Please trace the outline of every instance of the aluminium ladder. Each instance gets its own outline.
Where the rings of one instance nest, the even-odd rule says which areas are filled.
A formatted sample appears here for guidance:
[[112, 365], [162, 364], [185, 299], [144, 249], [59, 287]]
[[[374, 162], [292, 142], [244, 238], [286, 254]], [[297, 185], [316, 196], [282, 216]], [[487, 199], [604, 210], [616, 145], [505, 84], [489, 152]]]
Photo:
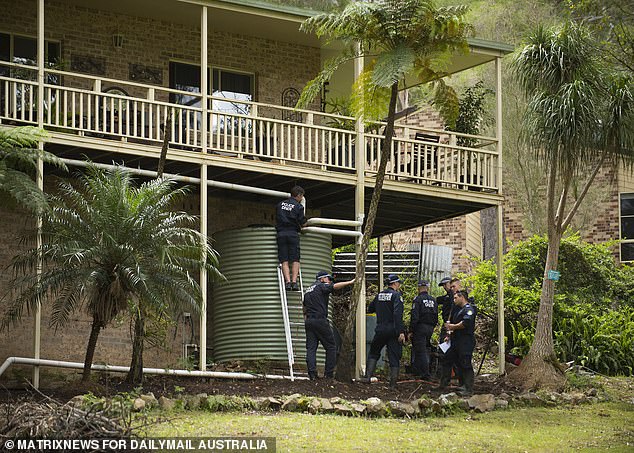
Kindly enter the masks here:
[[[282, 271], [280, 264], [277, 269], [281, 303], [285, 335], [291, 382], [294, 381], [294, 377], [293, 366], [295, 362], [295, 357], [291, 327], [294, 326], [304, 325], [301, 323], [291, 322], [289, 314], [288, 301], [283, 274]], [[303, 301], [303, 295], [304, 295], [301, 269], [300, 267], [298, 278], [299, 277], [300, 290], [299, 294], [300, 296], [300, 305]]]

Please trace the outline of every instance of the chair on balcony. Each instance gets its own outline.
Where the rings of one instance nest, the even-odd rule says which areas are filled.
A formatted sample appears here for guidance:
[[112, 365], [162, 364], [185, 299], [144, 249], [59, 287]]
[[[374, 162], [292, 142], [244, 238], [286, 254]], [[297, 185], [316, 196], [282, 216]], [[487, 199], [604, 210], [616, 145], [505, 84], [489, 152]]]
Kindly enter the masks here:
[[410, 152], [401, 157], [402, 161], [400, 171], [406, 175], [404, 180], [413, 180], [417, 181], [421, 178], [430, 177], [438, 167], [438, 147], [429, 143], [439, 143], [440, 139], [439, 135], [434, 135], [417, 132], [413, 140], [424, 143], [415, 143]]

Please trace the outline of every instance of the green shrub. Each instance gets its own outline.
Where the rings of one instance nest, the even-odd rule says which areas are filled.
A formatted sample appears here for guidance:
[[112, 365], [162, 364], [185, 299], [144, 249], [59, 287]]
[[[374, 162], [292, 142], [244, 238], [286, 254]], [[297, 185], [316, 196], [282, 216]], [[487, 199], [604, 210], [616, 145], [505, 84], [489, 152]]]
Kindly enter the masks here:
[[[614, 243], [598, 244], [589, 244], [582, 241], [577, 234], [563, 239], [560, 253], [558, 269], [561, 273], [561, 279], [556, 284], [553, 331], [556, 353], [561, 361], [573, 361], [594, 370], [606, 374], [633, 374], [634, 362], [634, 267], [626, 265], [617, 266], [610, 248]], [[523, 356], [527, 353], [533, 340], [536, 318], [539, 305], [547, 248], [547, 239], [543, 236], [535, 236], [512, 247], [504, 258], [505, 331], [507, 335], [507, 351]], [[497, 318], [497, 277], [495, 264], [491, 261], [478, 261], [476, 265], [474, 274], [466, 279], [467, 286], [471, 287], [480, 312]], [[486, 334], [494, 339], [497, 335], [497, 322], [490, 322]]]

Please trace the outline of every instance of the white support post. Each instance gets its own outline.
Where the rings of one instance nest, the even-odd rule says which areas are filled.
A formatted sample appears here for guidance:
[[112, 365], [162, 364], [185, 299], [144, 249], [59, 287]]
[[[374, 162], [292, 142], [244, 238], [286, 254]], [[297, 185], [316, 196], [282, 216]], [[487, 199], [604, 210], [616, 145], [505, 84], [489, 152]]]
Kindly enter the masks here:
[[[37, 50], [38, 76], [38, 127], [43, 129], [44, 121], [44, 46], [44, 0], [38, 0], [37, 5], [37, 19], [38, 23]], [[34, 324], [33, 341], [34, 359], [40, 359], [41, 341], [41, 301], [38, 301], [34, 313]], [[43, 191], [43, 161], [41, 157], [37, 158], [36, 180], [38, 188]], [[40, 251], [42, 243], [42, 219], [39, 215], [36, 220], [37, 235], [36, 242], [36, 246]], [[33, 385], [35, 389], [39, 389], [40, 371], [39, 366], [34, 366], [33, 371]], [[42, 255], [38, 254], [37, 272], [38, 280], [41, 278], [42, 268]], [[38, 145], [39, 150], [43, 150], [43, 143], [41, 140]]]
[[[497, 223], [498, 227], [497, 250], [497, 268], [498, 290], [498, 339], [499, 361], [499, 372], [501, 376], [505, 373], [505, 352], [504, 309], [504, 286], [503, 281], [504, 275], [503, 268], [504, 236], [503, 207], [501, 203], [497, 207]], [[498, 56], [495, 61], [496, 77], [496, 134], [497, 142], [496, 147], [498, 155], [498, 174], [497, 181], [498, 193], [502, 194], [502, 146], [503, 142], [502, 119], [502, 72], [501, 68], [502, 64], [502, 59]]]
[[378, 287], [380, 291], [383, 287], [384, 266], [384, 262], [383, 245], [382, 236], [377, 236], [377, 271]]
[[[201, 87], [202, 111], [201, 132], [202, 136], [201, 145], [203, 154], [207, 152], [208, 142], [207, 134], [208, 126], [207, 96], [208, 90], [208, 79], [207, 75], [208, 57], [207, 41], [208, 37], [208, 8], [204, 5], [201, 9]], [[207, 334], [207, 280], [208, 276], [206, 270], [202, 269], [200, 273], [200, 281], [202, 300], [200, 315], [200, 343], [199, 368], [202, 372], [206, 370]], [[200, 231], [206, 246], [208, 230], [208, 189], [207, 185], [208, 171], [207, 165], [204, 162], [201, 166], [200, 201]]]
[[[365, 151], [365, 139], [363, 118], [358, 118], [356, 122], [356, 138], [355, 155], [356, 176], [355, 199], [355, 220], [363, 221], [365, 214], [365, 209], [364, 205], [365, 201], [364, 193], [365, 187], [365, 164], [366, 160]], [[361, 288], [356, 316], [356, 330], [355, 379], [365, 375], [366, 357], [366, 306], [365, 277], [361, 283]], [[355, 59], [354, 66], [354, 77], [356, 81], [360, 76], [364, 66], [361, 45], [357, 42], [357, 53], [359, 57]], [[356, 240], [356, 257], [358, 263], [361, 249], [361, 236]], [[357, 226], [358, 231], [362, 231], [362, 226]]]

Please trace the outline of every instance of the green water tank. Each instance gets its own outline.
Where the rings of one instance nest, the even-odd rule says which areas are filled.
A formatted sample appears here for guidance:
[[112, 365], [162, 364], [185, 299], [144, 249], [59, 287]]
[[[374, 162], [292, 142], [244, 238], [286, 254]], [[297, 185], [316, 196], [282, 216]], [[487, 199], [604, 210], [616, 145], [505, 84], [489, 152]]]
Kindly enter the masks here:
[[[239, 360], [266, 360], [287, 362], [288, 358], [277, 272], [278, 261], [275, 229], [270, 226], [254, 226], [241, 229], [218, 232], [214, 236], [214, 247], [220, 254], [220, 270], [228, 280], [214, 285], [210, 303], [213, 349], [213, 361], [220, 362]], [[305, 289], [314, 282], [316, 273], [320, 270], [330, 271], [332, 266], [331, 249], [331, 236], [319, 233], [301, 233], [300, 238], [302, 281]], [[305, 333], [301, 308], [301, 296], [299, 292], [288, 292], [289, 310], [296, 365], [305, 366]], [[324, 354], [321, 346], [318, 350], [318, 363], [323, 364]]]

